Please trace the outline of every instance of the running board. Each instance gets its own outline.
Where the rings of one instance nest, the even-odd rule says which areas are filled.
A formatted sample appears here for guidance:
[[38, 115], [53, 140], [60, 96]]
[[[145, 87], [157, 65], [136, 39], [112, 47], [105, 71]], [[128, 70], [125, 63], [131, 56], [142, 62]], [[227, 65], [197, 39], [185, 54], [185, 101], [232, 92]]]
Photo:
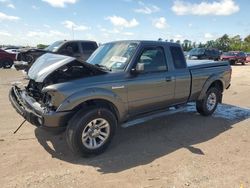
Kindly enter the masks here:
[[188, 105], [185, 105], [183, 106], [175, 108], [177, 107], [171, 107], [166, 110], [168, 111], [160, 111], [159, 113], [149, 114], [145, 115], [147, 116], [136, 118], [138, 119], [134, 119], [130, 121], [126, 122], [121, 125], [121, 127], [125, 128], [141, 124], [154, 119], [166, 116], [180, 112], [185, 111], [187, 106]]

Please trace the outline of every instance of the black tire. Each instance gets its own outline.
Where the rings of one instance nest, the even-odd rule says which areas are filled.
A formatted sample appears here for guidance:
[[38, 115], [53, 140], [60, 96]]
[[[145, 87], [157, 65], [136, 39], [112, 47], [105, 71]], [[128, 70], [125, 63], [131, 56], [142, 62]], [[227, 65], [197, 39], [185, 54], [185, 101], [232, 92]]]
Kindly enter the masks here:
[[6, 59], [2, 61], [3, 67], [4, 68], [11, 68], [13, 64], [13, 61], [9, 59]]
[[[199, 113], [204, 116], [209, 116], [213, 114], [216, 109], [221, 97], [222, 97], [222, 94], [220, 90], [214, 87], [212, 87], [207, 91], [205, 96], [202, 100], [196, 101], [196, 108]], [[213, 102], [208, 104], [208, 99], [209, 101], [210, 97], [212, 97]]]
[[[101, 153], [105, 151], [109, 145], [115, 133], [117, 122], [115, 115], [109, 110], [105, 108], [103, 108], [93, 107], [93, 108], [86, 110], [82, 110], [76, 113], [69, 122], [68, 126], [66, 130], [66, 139], [69, 146], [71, 150], [75, 153], [84, 157], [91, 155], [96, 155]], [[90, 122], [91, 122], [97, 119], [105, 119], [107, 123], [108, 121], [109, 127], [109, 133], [105, 141], [97, 148], [91, 149], [87, 147], [86, 148], [87, 141], [88, 140], [89, 140], [89, 144], [93, 144], [94, 143], [90, 140], [94, 138], [89, 136], [87, 137], [89, 137], [86, 141], [82, 141], [82, 135], [86, 128], [89, 128]], [[100, 138], [95, 137], [95, 142], [98, 143], [99, 138], [99, 142], [102, 142]], [[92, 134], [94, 134], [93, 132], [92, 130]]]
[[228, 61], [230, 62], [230, 65], [235, 65], [237, 63], [233, 60]]
[[243, 60], [242, 65], [245, 65], [245, 61], [244, 62]]

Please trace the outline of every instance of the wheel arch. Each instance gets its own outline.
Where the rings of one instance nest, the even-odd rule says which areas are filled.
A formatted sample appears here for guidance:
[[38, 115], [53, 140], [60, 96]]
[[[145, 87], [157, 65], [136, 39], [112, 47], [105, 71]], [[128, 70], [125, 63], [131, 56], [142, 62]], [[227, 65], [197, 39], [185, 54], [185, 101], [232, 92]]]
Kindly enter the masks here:
[[[217, 77], [210, 77], [212, 78], [208, 79], [204, 85], [202, 90], [198, 98], [198, 100], [202, 100], [206, 94], [206, 93], [210, 88], [214, 87], [218, 89], [222, 94], [225, 88], [225, 84], [223, 80], [221, 78]], [[220, 103], [222, 100], [222, 95], [220, 98]]]
[[66, 98], [57, 109], [58, 112], [63, 111], [78, 111], [79, 109], [83, 109], [92, 106], [98, 106], [105, 107], [109, 109], [114, 113], [117, 118], [118, 121], [122, 121], [126, 119], [126, 115], [128, 110], [128, 107], [126, 103], [120, 96], [113, 92], [112, 91], [100, 88], [93, 88], [91, 89], [83, 90], [72, 95]]
[[120, 121], [120, 114], [118, 109], [115, 105], [115, 104], [110, 101], [106, 99], [89, 99], [91, 100], [87, 100], [81, 103], [75, 107], [74, 107], [73, 111], [78, 112], [79, 110], [88, 109], [90, 107], [102, 107], [106, 108], [112, 112], [115, 116], [118, 122]]

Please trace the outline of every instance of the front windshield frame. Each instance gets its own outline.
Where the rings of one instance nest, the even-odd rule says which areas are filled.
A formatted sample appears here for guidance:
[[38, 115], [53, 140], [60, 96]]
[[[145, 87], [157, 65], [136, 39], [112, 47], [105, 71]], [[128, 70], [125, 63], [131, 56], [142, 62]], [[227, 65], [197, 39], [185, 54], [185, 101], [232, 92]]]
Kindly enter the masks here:
[[65, 42], [63, 41], [57, 41], [53, 43], [44, 49], [47, 51], [52, 52], [56, 52], [56, 50]]
[[139, 42], [135, 41], [120, 41], [116, 42], [113, 42], [104, 44], [100, 46], [99, 47], [89, 58], [86, 62], [92, 65], [96, 65], [100, 68], [101, 66], [106, 67], [106, 70], [115, 71], [125, 71], [129, 63], [136, 52], [139, 46]]

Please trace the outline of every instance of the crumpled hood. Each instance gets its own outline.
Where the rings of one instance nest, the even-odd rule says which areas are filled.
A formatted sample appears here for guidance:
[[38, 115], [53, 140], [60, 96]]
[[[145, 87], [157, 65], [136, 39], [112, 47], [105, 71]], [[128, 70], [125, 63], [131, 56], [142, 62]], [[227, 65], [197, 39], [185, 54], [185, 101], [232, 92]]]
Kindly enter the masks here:
[[76, 60], [76, 58], [62, 55], [47, 53], [38, 58], [32, 66], [28, 72], [28, 77], [36, 82], [43, 82], [45, 78], [55, 71], [56, 70], [65, 65], [75, 60]]

